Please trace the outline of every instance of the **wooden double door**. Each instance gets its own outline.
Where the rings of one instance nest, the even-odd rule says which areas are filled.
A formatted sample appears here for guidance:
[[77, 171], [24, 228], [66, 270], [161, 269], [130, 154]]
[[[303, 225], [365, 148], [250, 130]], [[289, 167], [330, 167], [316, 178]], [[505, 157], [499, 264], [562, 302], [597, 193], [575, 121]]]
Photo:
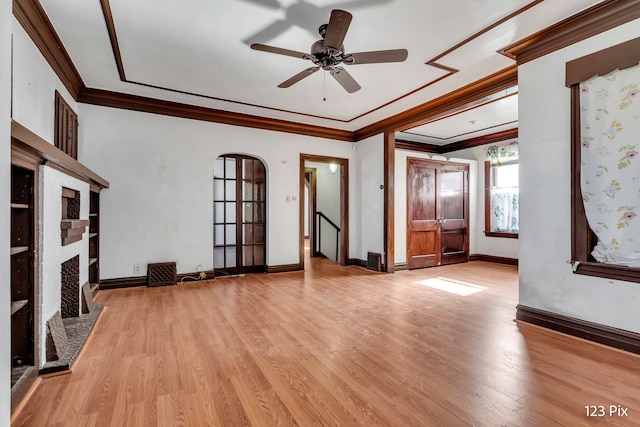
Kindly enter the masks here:
[[468, 219], [469, 213], [469, 165], [412, 158], [407, 158], [407, 263], [409, 269], [421, 268], [468, 261], [469, 243]]

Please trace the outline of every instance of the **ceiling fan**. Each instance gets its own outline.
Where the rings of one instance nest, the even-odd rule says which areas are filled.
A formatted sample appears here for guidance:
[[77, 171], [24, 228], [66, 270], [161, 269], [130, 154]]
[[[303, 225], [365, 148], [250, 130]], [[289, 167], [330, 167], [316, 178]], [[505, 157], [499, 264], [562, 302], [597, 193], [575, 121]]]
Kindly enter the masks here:
[[321, 68], [329, 72], [348, 93], [353, 93], [362, 88], [355, 80], [343, 67], [338, 66], [342, 63], [348, 65], [395, 62], [402, 62], [406, 60], [408, 53], [406, 49], [402, 49], [349, 53], [345, 53], [343, 42], [353, 16], [348, 12], [334, 8], [331, 13], [329, 23], [319, 26], [319, 32], [322, 39], [315, 42], [312, 46], [309, 54], [292, 50], [275, 47], [257, 43], [251, 44], [252, 49], [289, 56], [312, 61], [316, 65], [306, 69], [279, 84], [279, 88], [287, 88], [316, 72]]

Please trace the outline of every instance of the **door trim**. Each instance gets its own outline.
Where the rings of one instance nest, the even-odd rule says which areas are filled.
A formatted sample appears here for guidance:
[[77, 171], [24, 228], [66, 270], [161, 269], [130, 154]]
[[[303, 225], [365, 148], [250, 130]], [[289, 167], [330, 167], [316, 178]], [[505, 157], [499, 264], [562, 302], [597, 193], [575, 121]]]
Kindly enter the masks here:
[[[316, 168], [305, 168], [305, 185], [309, 183], [309, 200], [305, 200], [308, 207], [309, 222], [308, 227], [309, 231], [310, 249], [310, 256], [314, 257], [318, 256], [316, 246], [316, 223], [317, 201], [317, 175]], [[308, 173], [311, 178], [310, 183], [306, 177]]]
[[308, 161], [322, 163], [337, 163], [340, 167], [340, 250], [339, 261], [341, 266], [346, 266], [348, 262], [349, 232], [349, 208], [348, 204], [349, 196], [349, 188], [348, 184], [349, 180], [349, 176], [348, 159], [343, 158], [306, 154], [300, 153], [299, 176], [299, 256], [300, 264], [304, 270], [304, 214], [305, 162]]

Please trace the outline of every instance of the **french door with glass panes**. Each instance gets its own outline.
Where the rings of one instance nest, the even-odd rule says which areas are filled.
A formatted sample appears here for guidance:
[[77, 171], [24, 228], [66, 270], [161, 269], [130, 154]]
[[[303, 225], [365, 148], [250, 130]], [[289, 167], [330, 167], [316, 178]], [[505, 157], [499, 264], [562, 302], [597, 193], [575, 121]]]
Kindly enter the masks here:
[[266, 182], [265, 168], [262, 162], [255, 158], [243, 155], [227, 154], [217, 158], [214, 167], [214, 236], [213, 260], [216, 274], [234, 274], [266, 271], [265, 250], [266, 244], [266, 208], [265, 204]]

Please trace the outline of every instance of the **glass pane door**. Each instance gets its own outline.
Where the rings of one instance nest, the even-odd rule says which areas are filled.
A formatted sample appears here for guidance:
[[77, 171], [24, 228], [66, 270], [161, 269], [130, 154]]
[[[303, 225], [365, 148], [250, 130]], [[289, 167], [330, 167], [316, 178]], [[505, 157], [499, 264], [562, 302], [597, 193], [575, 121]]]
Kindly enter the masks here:
[[250, 272], [261, 272], [266, 270], [265, 253], [265, 231], [266, 219], [265, 192], [266, 188], [265, 169], [261, 161], [251, 157], [239, 155], [223, 155], [216, 160], [214, 167], [214, 268], [222, 274], [230, 274]]

